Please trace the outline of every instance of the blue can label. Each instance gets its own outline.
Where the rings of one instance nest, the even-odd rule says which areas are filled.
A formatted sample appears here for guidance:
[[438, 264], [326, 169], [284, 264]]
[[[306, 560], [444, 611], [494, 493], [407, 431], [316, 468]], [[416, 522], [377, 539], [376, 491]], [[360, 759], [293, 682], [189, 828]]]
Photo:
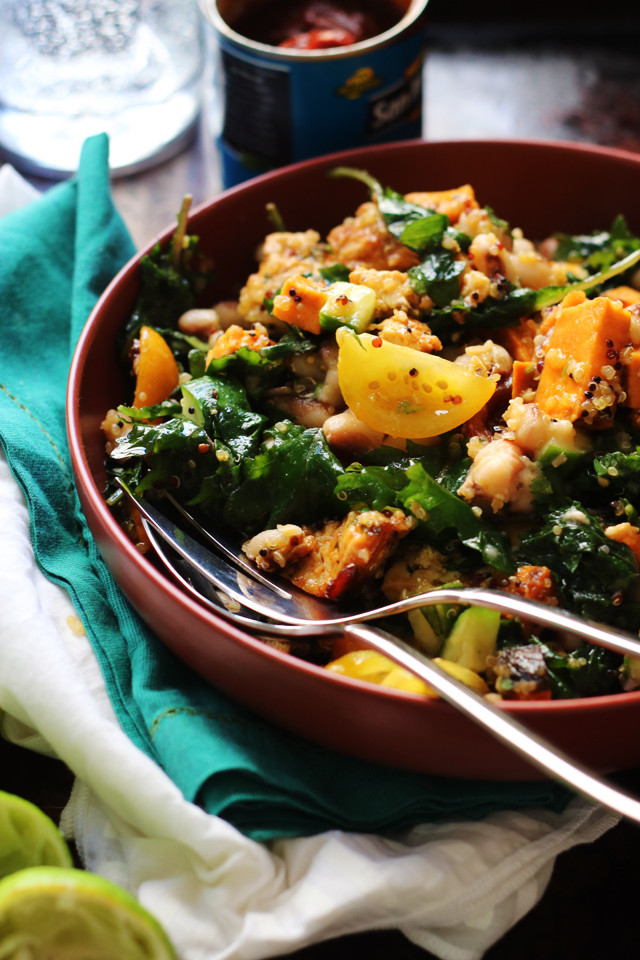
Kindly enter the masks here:
[[398, 125], [413, 122], [422, 112], [422, 74], [420, 69], [414, 69], [413, 73], [404, 78], [392, 87], [372, 97], [369, 102], [366, 131], [368, 135], [374, 136]]
[[292, 116], [290, 86], [290, 72], [286, 67], [268, 66], [236, 52], [222, 49], [221, 53], [226, 89], [224, 124], [221, 139], [239, 155], [245, 154], [248, 161], [253, 155], [257, 164], [266, 166], [287, 164], [292, 159]]
[[227, 37], [219, 37], [222, 73], [224, 80], [224, 120], [219, 144], [222, 152], [224, 186], [228, 187], [258, 173], [294, 162], [352, 147], [421, 136], [422, 126], [422, 67], [424, 55], [424, 33], [419, 30], [396, 38], [393, 44], [380, 46], [357, 55], [323, 59], [279, 60], [239, 47]]

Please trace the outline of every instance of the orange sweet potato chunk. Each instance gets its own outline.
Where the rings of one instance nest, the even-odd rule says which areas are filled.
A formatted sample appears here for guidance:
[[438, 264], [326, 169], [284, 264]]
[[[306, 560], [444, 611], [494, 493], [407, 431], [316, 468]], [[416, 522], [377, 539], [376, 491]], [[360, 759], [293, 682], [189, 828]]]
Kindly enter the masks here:
[[617, 287], [611, 288], [604, 291], [602, 295], [614, 300], [620, 300], [625, 308], [627, 308], [636, 304], [640, 303], [640, 291], [626, 285], [622, 285]]
[[617, 542], [626, 544], [632, 551], [637, 561], [640, 563], [640, 529], [627, 521], [605, 528], [604, 532], [607, 537]]
[[566, 295], [564, 299], [559, 303], [547, 309], [544, 314], [539, 326], [539, 333], [543, 335], [547, 334], [554, 326], [558, 317], [563, 310], [570, 306], [578, 305], [582, 303], [586, 300], [586, 294], [581, 291], [572, 291]]
[[269, 338], [265, 329], [258, 325], [248, 330], [243, 328], [236, 324], [231, 324], [215, 342], [207, 354], [205, 368], [211, 360], [233, 354], [242, 347], [257, 351], [274, 343]]
[[539, 324], [531, 318], [522, 318], [518, 324], [505, 328], [496, 335], [498, 342], [508, 351], [515, 361], [531, 361], [534, 355], [534, 340], [539, 331]]
[[319, 314], [327, 299], [326, 286], [310, 277], [296, 276], [286, 281], [282, 286], [281, 292], [274, 297], [272, 312], [277, 319], [313, 334], [321, 334]]
[[469, 183], [460, 187], [441, 191], [421, 192], [413, 192], [405, 195], [406, 200], [448, 216], [451, 223], [457, 222], [463, 212], [473, 209], [477, 209], [479, 205], [476, 199], [473, 187]]
[[515, 360], [512, 369], [512, 398], [520, 397], [528, 390], [534, 390], [536, 385], [535, 376], [535, 363], [522, 360]]
[[562, 303], [552, 329], [536, 394], [536, 401], [540, 409], [553, 418], [575, 421], [581, 417], [585, 395], [595, 377], [607, 380], [613, 379], [608, 374], [615, 366], [620, 353], [629, 342], [630, 326], [630, 314], [619, 302], [604, 296], [576, 303], [576, 297]]

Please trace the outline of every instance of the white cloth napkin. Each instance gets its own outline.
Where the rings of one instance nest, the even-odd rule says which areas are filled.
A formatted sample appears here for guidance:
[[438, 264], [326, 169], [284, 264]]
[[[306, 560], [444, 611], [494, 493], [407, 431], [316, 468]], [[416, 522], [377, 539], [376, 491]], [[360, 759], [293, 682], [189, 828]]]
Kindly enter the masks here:
[[[227, 823], [186, 801], [171, 780], [126, 737], [115, 718], [92, 650], [65, 592], [45, 579], [34, 562], [26, 504], [4, 458], [0, 454], [0, 732], [13, 742], [60, 757], [77, 777], [61, 821], [64, 832], [76, 842], [84, 866], [127, 887], [163, 923], [182, 960], [254, 960], [287, 953], [317, 941], [359, 931], [395, 928], [443, 960], [476, 960], [541, 899], [558, 855], [576, 844], [591, 842], [617, 823], [618, 817], [578, 798], [561, 814], [535, 809], [495, 814], [480, 822], [457, 822], [421, 826], [392, 837], [329, 832], [313, 837], [259, 844], [246, 838]], [[33, 192], [10, 167], [0, 169], [0, 215], [33, 198]]]

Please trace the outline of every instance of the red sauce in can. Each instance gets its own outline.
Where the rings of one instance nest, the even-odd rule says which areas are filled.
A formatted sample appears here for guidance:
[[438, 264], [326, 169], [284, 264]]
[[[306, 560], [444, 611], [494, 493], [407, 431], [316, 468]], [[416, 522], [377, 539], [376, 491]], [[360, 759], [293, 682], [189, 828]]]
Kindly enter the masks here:
[[302, 50], [317, 50], [350, 45], [377, 36], [396, 24], [405, 11], [392, 0], [309, 0], [303, 4], [298, 0], [271, 0], [271, 2], [248, 8], [233, 24], [233, 28], [248, 39], [278, 47]]

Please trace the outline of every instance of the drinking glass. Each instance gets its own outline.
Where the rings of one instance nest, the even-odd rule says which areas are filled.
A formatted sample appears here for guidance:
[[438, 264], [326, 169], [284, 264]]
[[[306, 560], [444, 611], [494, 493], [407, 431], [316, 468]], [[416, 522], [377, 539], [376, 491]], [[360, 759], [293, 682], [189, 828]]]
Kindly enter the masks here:
[[112, 172], [122, 174], [142, 169], [180, 150], [194, 131], [200, 109], [204, 49], [202, 17], [196, 0], [0, 0], [0, 152], [17, 166], [30, 173], [61, 178], [76, 170], [81, 146], [87, 136], [103, 131], [109, 134]]

